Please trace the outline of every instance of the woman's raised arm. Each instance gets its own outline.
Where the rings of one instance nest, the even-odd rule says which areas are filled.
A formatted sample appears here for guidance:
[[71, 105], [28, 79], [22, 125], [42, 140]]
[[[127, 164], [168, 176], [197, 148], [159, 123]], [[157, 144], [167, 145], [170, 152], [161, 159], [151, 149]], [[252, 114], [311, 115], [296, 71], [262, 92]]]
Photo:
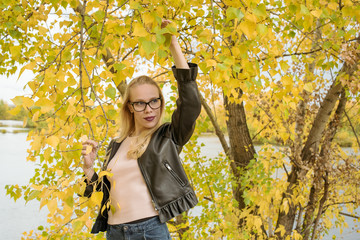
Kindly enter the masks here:
[[[174, 61], [176, 68], [181, 69], [189, 69], [189, 67], [184, 55], [181, 49], [177, 39], [175, 35], [172, 35], [171, 38], [170, 47], [169, 47], [174, 60]], [[162, 28], [166, 27], [167, 25], [171, 23], [171, 21], [169, 20], [163, 19], [162, 22]]]

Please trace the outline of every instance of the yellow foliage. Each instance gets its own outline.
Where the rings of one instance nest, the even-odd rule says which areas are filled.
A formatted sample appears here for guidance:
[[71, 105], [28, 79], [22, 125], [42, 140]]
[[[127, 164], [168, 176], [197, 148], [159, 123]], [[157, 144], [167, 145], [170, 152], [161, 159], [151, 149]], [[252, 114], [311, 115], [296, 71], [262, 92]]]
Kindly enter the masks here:
[[[257, 153], [256, 160], [239, 180], [244, 190], [245, 208], [237, 209], [232, 192], [235, 182], [233, 178], [228, 157], [223, 153], [214, 158], [208, 159], [200, 156], [200, 146], [191, 141], [184, 150], [186, 161], [185, 167], [192, 177], [200, 201], [201, 211], [198, 216], [189, 216], [191, 224], [183, 239], [194, 239], [198, 235], [205, 239], [253, 239], [253, 232], [261, 232], [260, 226], [267, 228], [270, 220], [274, 227], [279, 211], [288, 213], [292, 205], [307, 207], [315, 169], [310, 169], [292, 190], [293, 194], [283, 200], [283, 194], [289, 185], [284, 167], [289, 171], [300, 153], [293, 152], [298, 143], [305, 141], [319, 104], [331, 82], [327, 73], [340, 70], [341, 63], [338, 56], [350, 63], [356, 52], [341, 50], [341, 44], [358, 38], [360, 13], [357, 3], [349, 0], [343, 1], [341, 9], [335, 1], [307, 1], [306, 5], [284, 0], [280, 9], [277, 1], [222, 1], [221, 5], [210, 1], [201, 2], [197, 1], [130, 1], [119, 4], [104, 1], [90, 0], [86, 3], [85, 21], [81, 30], [82, 17], [77, 8], [78, 1], [52, 1], [39, 4], [35, 1], [9, 2], [0, 17], [6, 34], [0, 38], [2, 53], [0, 68], [1, 74], [14, 74], [20, 65], [20, 75], [31, 70], [36, 76], [27, 83], [32, 94], [14, 99], [16, 106], [11, 112], [17, 114], [23, 106], [29, 113], [29, 119], [44, 130], [34, 129], [28, 135], [29, 146], [27, 159], [39, 163], [39, 175], [31, 179], [31, 184], [22, 192], [17, 188], [13, 189], [14, 194], [28, 196], [32, 190], [39, 196], [41, 208], [46, 205], [50, 212], [48, 219], [50, 227], [43, 230], [48, 236], [42, 236], [42, 232], [28, 231], [23, 238], [48, 239], [101, 239], [103, 235], [91, 236], [88, 231], [102, 198], [102, 193], [94, 193], [90, 199], [76, 196], [84, 191], [81, 167], [81, 143], [91, 138], [101, 143], [97, 164], [102, 162], [107, 142], [116, 135], [118, 125], [119, 93], [112, 90], [121, 83], [132, 79], [134, 75], [149, 67], [149, 74], [166, 85], [173, 85], [175, 79], [169, 74], [172, 63], [169, 51], [170, 38], [161, 34], [171, 32], [179, 37], [182, 50], [186, 49], [187, 59], [198, 63], [200, 68], [197, 80], [199, 89], [221, 126], [223, 133], [227, 133], [226, 121], [229, 115], [224, 108], [224, 96], [236, 104], [243, 104], [251, 137], [280, 146], [276, 148], [264, 145]], [[345, 192], [342, 196], [331, 195], [329, 201], [353, 201], [353, 179], [348, 176], [330, 176], [331, 192]], [[330, 154], [333, 166], [345, 160], [347, 166], [352, 166], [358, 162], [346, 152], [333, 146]], [[305, 99], [307, 104], [303, 128], [300, 133], [295, 132], [298, 105]], [[195, 135], [214, 129], [206, 112], [203, 112], [198, 121]], [[281, 226], [273, 230], [286, 238], [300, 239], [300, 233], [294, 232], [285, 237], [285, 229]], [[355, 96], [359, 88], [355, 78], [342, 81], [350, 86]], [[166, 29], [161, 30], [160, 25], [162, 17], [170, 18], [174, 23]], [[330, 217], [324, 219], [322, 227], [332, 227]], [[242, 230], [237, 227], [239, 218], [247, 220]], [[354, 105], [352, 116], [358, 116], [358, 100]], [[315, 43], [317, 29], [321, 31], [321, 41]], [[348, 133], [340, 132], [339, 139], [349, 138]], [[99, 172], [99, 177], [112, 176], [109, 172]], [[360, 177], [358, 172], [351, 172], [355, 179]], [[50, 11], [57, 19], [51, 22]], [[169, 224], [170, 231], [179, 230]], [[352, 118], [358, 127], [359, 123], [356, 117]], [[89, 146], [86, 150], [87, 154], [93, 149]], [[340, 57], [339, 52], [348, 53]]]

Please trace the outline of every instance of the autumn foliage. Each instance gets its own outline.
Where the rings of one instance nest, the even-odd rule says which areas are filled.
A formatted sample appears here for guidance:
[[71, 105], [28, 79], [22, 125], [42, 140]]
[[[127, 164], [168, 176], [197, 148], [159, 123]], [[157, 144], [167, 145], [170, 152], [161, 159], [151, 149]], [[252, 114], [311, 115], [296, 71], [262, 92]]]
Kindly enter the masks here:
[[[176, 87], [170, 68], [172, 64], [168, 50], [170, 33], [177, 35], [187, 59], [199, 65], [198, 83], [203, 107], [203, 118], [198, 121], [195, 135], [183, 150], [184, 163], [200, 200], [201, 213], [190, 212], [169, 222], [169, 227], [175, 239], [317, 239], [326, 234], [329, 228], [345, 228], [344, 211], [356, 217], [355, 209], [359, 207], [359, 128], [359, 93], [360, 85], [358, 64], [360, 55], [359, 39], [360, 2], [347, 0], [282, 0], [249, 1], [211, 0], [198, 1], [180, 0], [143, 0], [83, 0], [7, 1], [1, 0], [0, 33], [0, 74], [7, 75], [31, 71], [36, 75], [26, 83], [32, 93], [26, 96], [19, 96], [12, 100], [18, 106], [12, 111], [15, 115], [22, 107], [26, 108], [32, 121], [43, 126], [28, 133], [29, 146], [27, 159], [39, 165], [28, 186], [7, 186], [7, 193], [15, 199], [22, 197], [29, 201], [37, 201], [49, 210], [48, 225], [24, 234], [24, 238], [49, 239], [102, 239], [104, 235], [90, 235], [89, 231], [102, 198], [101, 193], [94, 194], [89, 198], [79, 197], [84, 189], [81, 167], [81, 137], [85, 135], [101, 143], [96, 167], [99, 171], [107, 142], [117, 134], [119, 119], [118, 112], [126, 83], [137, 74], [145, 72], [159, 81], [170, 97], [166, 110], [169, 115], [174, 106]], [[207, 130], [208, 126], [212, 126], [224, 150], [219, 156], [212, 158], [202, 156], [198, 136]], [[339, 127], [346, 127], [353, 135], [352, 151], [344, 151], [334, 140]], [[255, 149], [254, 142], [258, 138], [273, 140]], [[171, 19], [174, 23], [161, 30], [161, 18]], [[247, 122], [250, 113], [256, 133], [251, 134]], [[226, 121], [226, 130], [220, 127], [219, 121]]]

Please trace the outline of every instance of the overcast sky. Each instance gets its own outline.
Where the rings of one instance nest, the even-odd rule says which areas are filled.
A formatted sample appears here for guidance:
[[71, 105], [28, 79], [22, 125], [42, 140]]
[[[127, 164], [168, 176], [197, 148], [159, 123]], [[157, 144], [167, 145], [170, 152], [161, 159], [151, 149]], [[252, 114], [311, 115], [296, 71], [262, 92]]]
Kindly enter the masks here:
[[0, 100], [5, 100], [8, 104], [12, 104], [11, 99], [15, 97], [16, 96], [20, 96], [31, 93], [30, 92], [30, 90], [27, 86], [24, 91], [23, 89], [27, 82], [33, 78], [32, 72], [25, 70], [20, 79], [18, 81], [18, 72], [14, 75], [8, 78], [5, 76], [1, 76], [0, 74]]

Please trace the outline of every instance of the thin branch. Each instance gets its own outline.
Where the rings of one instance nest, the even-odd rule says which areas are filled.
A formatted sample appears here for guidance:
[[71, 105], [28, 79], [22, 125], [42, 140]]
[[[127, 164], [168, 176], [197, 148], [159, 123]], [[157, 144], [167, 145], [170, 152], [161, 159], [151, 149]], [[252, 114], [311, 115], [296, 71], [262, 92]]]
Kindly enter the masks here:
[[40, 118], [40, 119], [36, 121], [34, 121], [38, 123], [39, 122], [45, 121], [51, 117], [51, 116], [55, 116], [55, 115], [66, 103], [69, 98], [75, 94], [75, 92], [76, 92], [81, 88], [78, 88], [76, 89], [69, 95], [64, 99], [62, 103], [52, 114], [45, 118]]
[[339, 212], [339, 214], [349, 217], [355, 218], [356, 219], [360, 219], [360, 216], [355, 215], [342, 212]]
[[313, 232], [311, 240], [314, 240], [317, 232], [316, 230], [320, 221], [321, 217], [323, 213], [324, 205], [326, 201], [328, 198], [329, 189], [329, 185], [330, 185], [328, 181], [328, 172], [326, 172], [326, 174], [324, 178], [324, 194], [320, 201], [317, 217], [316, 217], [313, 229]]
[[252, 137], [252, 139], [253, 141], [256, 137], [258, 135], [265, 129], [266, 129], [269, 124], [272, 122], [270, 120], [265, 126]]
[[94, 89], [92, 81], [93, 77], [91, 77], [86, 67], [84, 62], [83, 61], [83, 66], [86, 73], [88, 77], [90, 83], [91, 89], [91, 90], [94, 94], [96, 100], [99, 104], [101, 108], [104, 115], [106, 125], [106, 129], [105, 136], [99, 143], [99, 146], [101, 146], [103, 142], [104, 142], [107, 135], [109, 126], [108, 127], [108, 122], [111, 121], [107, 118], [106, 111], [104, 109], [102, 104]]
[[109, 0], [107, 0], [105, 10], [105, 14], [104, 19], [103, 21], [101, 30], [99, 38], [96, 52], [95, 56], [97, 56], [98, 51], [100, 47], [103, 33], [105, 24], [107, 17], [107, 12], [109, 5]]
[[170, 70], [163, 72], [158, 74], [151, 78], [154, 79], [168, 73]]
[[[84, 101], [83, 92], [83, 80], [82, 71], [83, 53], [83, 38], [84, 16], [82, 12], [81, 17], [81, 21], [80, 38], [80, 45], [79, 67], [79, 73], [80, 83], [81, 97], [83, 104], [84, 111], [86, 110], [86, 106]], [[85, 12], [86, 4], [86, 0], [84, 0], [84, 10]]]
[[349, 123], [356, 138], [359, 149], [360, 147], [360, 142], [355, 129], [351, 121], [351, 120], [346, 111], [343, 112], [345, 112], [345, 116], [346, 116]]
[[[74, 35], [67, 41], [66, 42], [62, 48], [61, 48], [59, 52], [51, 62], [47, 64], [48, 65], [39, 70], [39, 72], [42, 72], [49, 68], [51, 64], [55, 62], [59, 56], [68, 45], [68, 43], [72, 40], [78, 35], [82, 32], [81, 31], [79, 32]], [[93, 23], [89, 26], [90, 27], [86, 29], [86, 31], [92, 27], [92, 26], [96, 24], [94, 23]]]
[[[289, 176], [289, 174], [287, 169], [286, 168], [285, 164], [283, 162], [282, 166], [283, 164], [283, 168], [287, 176], [288, 178]], [[295, 164], [297, 165], [296, 161]], [[293, 160], [293, 162], [294, 162], [294, 161]]]
[[209, 117], [215, 129], [215, 132], [219, 139], [226, 155], [229, 159], [233, 159], [231, 157], [230, 149], [228, 145], [224, 135], [220, 128], [220, 127], [215, 118], [213, 114], [211, 109], [202, 95], [199, 92], [201, 103]]
[[109, 16], [110, 15], [116, 11], [120, 9], [126, 4], [130, 1], [128, 0], [126, 0], [123, 4], [119, 6], [115, 9], [113, 11], [109, 12]]

